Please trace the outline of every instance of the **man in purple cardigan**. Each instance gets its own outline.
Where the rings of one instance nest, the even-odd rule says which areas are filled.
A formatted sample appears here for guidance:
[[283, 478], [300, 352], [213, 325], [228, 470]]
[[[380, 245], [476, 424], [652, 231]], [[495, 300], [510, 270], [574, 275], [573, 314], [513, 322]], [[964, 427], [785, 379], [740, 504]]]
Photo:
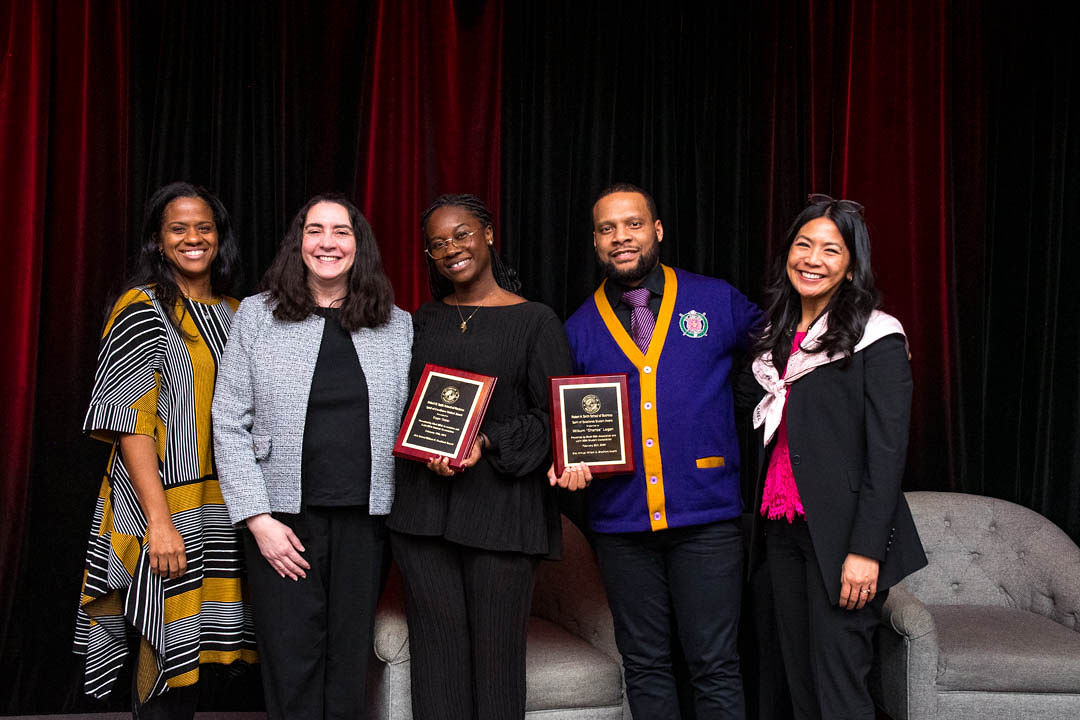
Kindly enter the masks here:
[[636, 472], [604, 478], [592, 483], [586, 470], [572, 469], [552, 481], [574, 490], [588, 484], [589, 520], [614, 619], [616, 638], [623, 660], [630, 706], [635, 718], [659, 720], [680, 717], [671, 659], [670, 621], [674, 617], [690, 672], [698, 718], [743, 718], [744, 707], [736, 641], [742, 588], [739, 465], [730, 376], [734, 355], [749, 349], [751, 328], [760, 318], [759, 309], [724, 281], [669, 268], [659, 263], [659, 245], [665, 236], [651, 195], [634, 185], [618, 184], [603, 191], [593, 207], [594, 247], [608, 278], [567, 321], [566, 329], [578, 374], [628, 373]]

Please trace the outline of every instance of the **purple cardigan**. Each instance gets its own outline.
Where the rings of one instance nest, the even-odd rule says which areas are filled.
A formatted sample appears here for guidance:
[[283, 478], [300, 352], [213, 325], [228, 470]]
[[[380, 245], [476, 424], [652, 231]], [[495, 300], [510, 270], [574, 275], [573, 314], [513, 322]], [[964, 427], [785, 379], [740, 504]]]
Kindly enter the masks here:
[[741, 513], [738, 445], [735, 432], [730, 374], [734, 353], [744, 351], [750, 343], [750, 329], [759, 317], [759, 309], [724, 281], [664, 267], [665, 292], [648, 352], [642, 354], [614, 314], [601, 287], [567, 320], [566, 329], [578, 374], [628, 373], [636, 473], [600, 478], [588, 488], [590, 528], [607, 533], [644, 531], [694, 525], [734, 518]]

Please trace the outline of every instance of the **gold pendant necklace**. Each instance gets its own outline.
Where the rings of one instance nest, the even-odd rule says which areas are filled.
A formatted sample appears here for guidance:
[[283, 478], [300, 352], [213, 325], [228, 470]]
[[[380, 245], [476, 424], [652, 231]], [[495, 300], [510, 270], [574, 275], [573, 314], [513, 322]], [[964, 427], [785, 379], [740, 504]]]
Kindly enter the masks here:
[[454, 296], [456, 309], [461, 320], [460, 326], [460, 332], [465, 333], [467, 329], [467, 324], [483, 305], [483, 303], [478, 304], [476, 308], [471, 312], [467, 318], [462, 315], [459, 303], [455, 292]]

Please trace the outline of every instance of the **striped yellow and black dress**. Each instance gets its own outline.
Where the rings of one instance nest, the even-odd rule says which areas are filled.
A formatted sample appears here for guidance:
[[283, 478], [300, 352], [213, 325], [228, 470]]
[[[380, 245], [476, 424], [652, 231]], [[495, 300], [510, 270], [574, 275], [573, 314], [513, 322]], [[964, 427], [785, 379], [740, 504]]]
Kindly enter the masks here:
[[[140, 703], [167, 690], [196, 683], [201, 663], [255, 662], [256, 656], [252, 615], [244, 599], [242, 544], [230, 523], [217, 480], [212, 456], [211, 405], [218, 361], [225, 346], [237, 300], [208, 303], [182, 299], [178, 305], [183, 335], [171, 325], [150, 287], [130, 289], [116, 304], [105, 327], [91, 399], [83, 429], [113, 446], [95, 507], [76, 626], [75, 651], [86, 656], [85, 692], [101, 698], [110, 692], [121, 668], [136, 651], [135, 683]], [[159, 470], [174, 524], [185, 543], [188, 571], [180, 578], [164, 579], [150, 572], [145, 520], [119, 449], [120, 434], [142, 434], [156, 438]]]

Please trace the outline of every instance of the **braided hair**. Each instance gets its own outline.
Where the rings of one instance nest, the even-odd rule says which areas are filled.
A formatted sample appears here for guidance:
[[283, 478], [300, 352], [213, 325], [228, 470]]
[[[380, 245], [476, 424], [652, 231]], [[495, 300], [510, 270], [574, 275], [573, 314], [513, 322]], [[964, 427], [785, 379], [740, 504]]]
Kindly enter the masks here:
[[[480, 223], [482, 229], [493, 228], [493, 215], [480, 198], [471, 194], [445, 194], [438, 197], [421, 215], [420, 227], [423, 240], [426, 247], [426, 226], [434, 211], [444, 207], [459, 207], [475, 217]], [[488, 250], [491, 258], [491, 266], [494, 278], [499, 287], [512, 293], [517, 293], [522, 286], [516, 271], [506, 264], [491, 245]], [[425, 253], [428, 271], [429, 287], [433, 298], [439, 300], [453, 293], [454, 289], [452, 282], [439, 273], [434, 260]]]

